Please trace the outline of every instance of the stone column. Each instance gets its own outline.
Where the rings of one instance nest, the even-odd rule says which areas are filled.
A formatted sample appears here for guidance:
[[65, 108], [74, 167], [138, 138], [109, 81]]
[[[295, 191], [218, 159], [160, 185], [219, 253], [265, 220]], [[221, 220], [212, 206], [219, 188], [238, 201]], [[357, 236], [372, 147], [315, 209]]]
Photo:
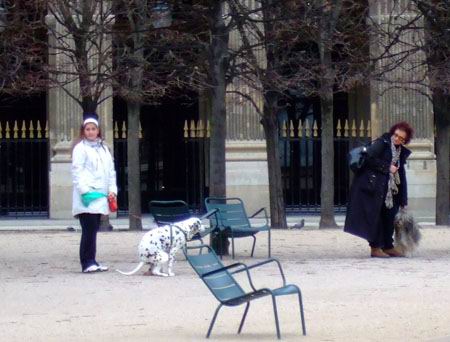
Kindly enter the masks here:
[[[56, 68], [63, 71], [58, 80], [60, 85], [50, 88], [48, 92], [48, 115], [50, 148], [49, 187], [49, 217], [55, 219], [63, 219], [72, 218], [72, 196], [71, 155], [73, 143], [79, 136], [79, 131], [82, 120], [82, 108], [73, 97], [79, 96], [79, 90], [78, 77], [63, 75], [68, 71], [73, 70], [69, 58], [56, 48], [49, 48], [49, 63], [52, 68]], [[97, 110], [103, 135], [111, 151], [113, 150], [112, 96], [99, 106]], [[63, 28], [50, 14], [46, 19], [48, 25], [53, 32], [62, 32]], [[49, 35], [50, 46], [55, 47], [58, 43], [53, 35]]]
[[[426, 74], [425, 59], [425, 53], [419, 52], [409, 55], [402, 66], [386, 74], [385, 78], [390, 82], [372, 82], [371, 89], [371, 112], [372, 132], [374, 137], [378, 136], [389, 129], [395, 123], [401, 121], [408, 121], [415, 130], [415, 137], [407, 147], [413, 152], [408, 161], [407, 170], [409, 201], [409, 206], [417, 216], [426, 217], [435, 217], [435, 203], [436, 171], [434, 148], [433, 115], [432, 104], [427, 96], [429, 92], [426, 84], [419, 84]], [[387, 0], [370, 1], [370, 10], [372, 19], [383, 29], [393, 28], [397, 23], [401, 25], [416, 16], [415, 10], [410, 1], [404, 0], [398, 2]], [[419, 41], [424, 32], [416, 29], [405, 32], [401, 37], [402, 43], [397, 43], [391, 51], [398, 53], [409, 49], [408, 42], [412, 46]], [[384, 46], [376, 45], [383, 41], [382, 37], [376, 43], [372, 44], [372, 53], [377, 56]], [[377, 66], [381, 68], [393, 59], [387, 61], [379, 62]]]
[[[266, 145], [263, 128], [260, 122], [261, 118], [254, 106], [246, 99], [236, 94], [229, 93], [227, 97], [227, 131], [226, 154], [226, 169], [227, 197], [242, 197], [249, 215], [262, 207], [266, 207], [270, 211], [269, 198], [269, 189]], [[263, 104], [262, 95], [247, 85], [241, 80], [237, 79], [226, 89], [230, 91], [238, 91], [251, 96], [257, 106], [262, 110]], [[241, 42], [241, 37], [238, 30], [231, 32], [229, 45], [231, 49], [239, 49]], [[255, 52], [261, 64], [265, 63], [263, 50]], [[244, 1], [245, 5], [255, 8], [256, 4], [252, 1]]]

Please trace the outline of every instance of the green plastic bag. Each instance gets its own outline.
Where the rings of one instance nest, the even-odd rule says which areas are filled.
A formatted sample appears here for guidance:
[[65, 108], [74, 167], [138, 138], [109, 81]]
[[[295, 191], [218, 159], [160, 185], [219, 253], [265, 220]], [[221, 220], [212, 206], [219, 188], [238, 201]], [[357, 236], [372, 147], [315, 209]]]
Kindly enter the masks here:
[[94, 192], [89, 192], [81, 195], [81, 199], [84, 206], [88, 207], [90, 204], [92, 202], [98, 199], [103, 197], [107, 197], [107, 195], [103, 193], [92, 191]]

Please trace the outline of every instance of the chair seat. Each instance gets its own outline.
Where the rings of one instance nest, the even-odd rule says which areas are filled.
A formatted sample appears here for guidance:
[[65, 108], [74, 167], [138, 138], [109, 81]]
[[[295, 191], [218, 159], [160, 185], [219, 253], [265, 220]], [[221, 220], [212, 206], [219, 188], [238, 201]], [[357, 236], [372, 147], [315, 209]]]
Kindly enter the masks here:
[[243, 296], [242, 296], [228, 300], [229, 301], [224, 302], [224, 305], [231, 306], [236, 306], [250, 301], [259, 298], [270, 295], [269, 291], [262, 289], [264, 290], [259, 290], [254, 292], [248, 293]]
[[298, 287], [297, 287], [294, 285], [289, 285], [289, 284], [287, 285], [273, 290], [274, 295], [276, 296], [280, 296], [294, 294], [299, 292]]
[[233, 228], [232, 230], [234, 237], [242, 237], [255, 235], [257, 233], [263, 231], [268, 231], [270, 228], [267, 226], [260, 226], [262, 227], [243, 228]]
[[[254, 299], [270, 295], [270, 292], [264, 289], [254, 292], [248, 293], [242, 296], [226, 301], [225, 305], [232, 306], [236, 306]], [[294, 285], [286, 285], [286, 286], [278, 288], [272, 291], [275, 296], [280, 296], [294, 294], [299, 293], [298, 288]]]

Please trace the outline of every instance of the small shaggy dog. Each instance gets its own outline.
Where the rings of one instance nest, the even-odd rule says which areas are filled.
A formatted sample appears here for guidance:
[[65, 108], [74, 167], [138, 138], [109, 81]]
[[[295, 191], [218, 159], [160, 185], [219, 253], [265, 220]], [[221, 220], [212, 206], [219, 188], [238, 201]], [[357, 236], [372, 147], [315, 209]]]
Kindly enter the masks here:
[[205, 227], [201, 224], [201, 220], [197, 218], [192, 218], [185, 220], [153, 229], [147, 232], [142, 238], [138, 248], [139, 257], [141, 261], [135, 269], [129, 272], [124, 272], [117, 270], [120, 274], [131, 275], [137, 272], [142, 268], [145, 263], [150, 264], [150, 268], [149, 273], [159, 276], [175, 276], [172, 269], [176, 254], [196, 233], [204, 231]]
[[397, 214], [394, 221], [394, 226], [395, 232], [394, 236], [396, 248], [406, 255], [411, 255], [418, 246], [421, 238], [420, 226], [418, 224], [410, 214], [405, 210], [401, 209]]

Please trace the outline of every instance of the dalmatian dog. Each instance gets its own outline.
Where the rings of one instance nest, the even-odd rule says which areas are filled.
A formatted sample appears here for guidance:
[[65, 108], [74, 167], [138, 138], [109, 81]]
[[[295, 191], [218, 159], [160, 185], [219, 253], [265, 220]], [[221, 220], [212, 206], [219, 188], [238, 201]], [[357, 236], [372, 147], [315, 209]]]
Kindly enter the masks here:
[[200, 219], [196, 218], [191, 218], [186, 220], [174, 223], [170, 225], [165, 225], [148, 231], [142, 238], [139, 245], [138, 250], [140, 261], [136, 268], [129, 272], [124, 272], [117, 270], [120, 274], [130, 275], [134, 274], [140, 270], [145, 264], [149, 264], [150, 268], [149, 272], [153, 275], [166, 277], [167, 276], [174, 276], [173, 267], [176, 253], [198, 232], [202, 232], [206, 229], [202, 224]]

